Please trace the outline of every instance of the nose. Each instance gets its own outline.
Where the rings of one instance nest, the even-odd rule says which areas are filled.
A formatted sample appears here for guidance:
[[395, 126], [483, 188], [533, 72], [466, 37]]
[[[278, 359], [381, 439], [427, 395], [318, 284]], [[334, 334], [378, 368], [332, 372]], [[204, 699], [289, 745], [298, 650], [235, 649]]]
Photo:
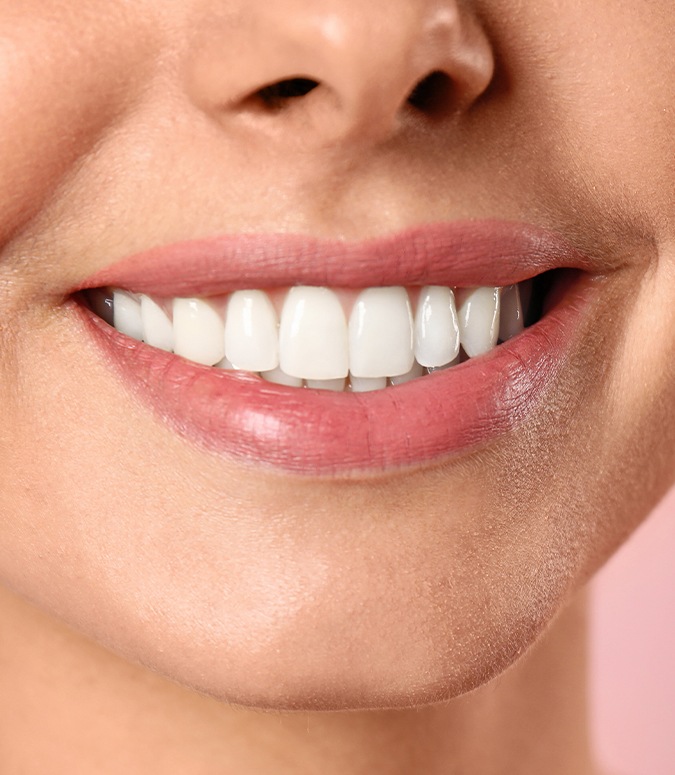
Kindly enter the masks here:
[[467, 110], [485, 91], [493, 78], [494, 58], [488, 36], [465, 0], [246, 0], [241, 0], [241, 8], [226, 14], [204, 13], [189, 46], [187, 86], [191, 100], [202, 109], [224, 120], [245, 116], [249, 125], [264, 126], [277, 132], [289, 131], [322, 144], [353, 139], [382, 142], [396, 133], [410, 118], [432, 120]]

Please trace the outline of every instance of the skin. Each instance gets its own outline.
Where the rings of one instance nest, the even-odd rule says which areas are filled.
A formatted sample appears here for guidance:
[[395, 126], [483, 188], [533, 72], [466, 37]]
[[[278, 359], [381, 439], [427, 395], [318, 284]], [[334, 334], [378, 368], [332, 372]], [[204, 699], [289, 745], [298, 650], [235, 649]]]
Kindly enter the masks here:
[[[110, 2], [106, 0], [0, 0], [0, 388], [3, 421], [0, 427], [0, 692], [0, 751], [11, 772], [139, 772], [347, 772], [595, 773], [584, 724], [584, 585], [671, 485], [674, 470], [675, 222], [673, 7], [671, 0], [468, 1], [430, 0], [205, 0]], [[222, 233], [290, 231], [358, 239], [422, 223], [468, 217], [505, 217], [553, 228], [607, 263], [601, 294], [555, 389], [520, 428], [472, 454], [416, 470], [330, 481], [278, 475], [204, 452], [176, 435], [128, 392], [80, 326], [67, 301], [70, 289], [102, 267], [151, 246]], [[280, 112], [249, 98], [263, 85], [299, 74], [321, 86]], [[406, 100], [416, 83], [438, 70], [453, 84], [434, 105], [414, 115]], [[454, 19], [448, 39], [432, 34], [439, 11]]]

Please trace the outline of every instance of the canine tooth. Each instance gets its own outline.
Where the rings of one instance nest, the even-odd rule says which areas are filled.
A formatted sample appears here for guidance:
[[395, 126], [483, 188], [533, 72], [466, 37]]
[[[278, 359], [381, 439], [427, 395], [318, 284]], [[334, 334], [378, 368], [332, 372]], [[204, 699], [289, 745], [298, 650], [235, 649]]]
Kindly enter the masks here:
[[500, 337], [502, 341], [506, 341], [523, 331], [524, 327], [523, 309], [518, 285], [513, 285], [502, 289], [500, 307], [500, 320], [499, 327]]
[[144, 341], [150, 345], [169, 352], [173, 351], [174, 345], [174, 339], [173, 326], [169, 317], [163, 309], [151, 298], [145, 295], [141, 295], [141, 313]]
[[143, 340], [143, 330], [141, 314], [141, 305], [134, 296], [124, 291], [119, 291], [115, 290], [113, 296], [114, 318], [114, 327], [120, 332], [139, 341]]
[[421, 289], [415, 322], [415, 356], [417, 361], [425, 367], [439, 367], [451, 362], [458, 355], [460, 344], [459, 327], [454, 295], [450, 288], [438, 286], [428, 286]]
[[411, 370], [406, 375], [395, 376], [390, 378], [390, 382], [392, 386], [404, 384], [412, 380], [420, 377], [426, 375], [426, 369], [419, 363], [415, 361]]
[[387, 387], [387, 377], [381, 377], [370, 378], [366, 377], [356, 377], [350, 374], [350, 383], [352, 392], [369, 392], [383, 389]]
[[267, 371], [261, 373], [261, 377], [267, 381], [277, 384], [292, 387], [302, 387], [303, 383], [302, 379], [291, 376], [282, 371], [278, 366], [277, 368]]
[[300, 378], [316, 380], [325, 380], [346, 378], [349, 368], [349, 358], [347, 324], [342, 306], [336, 294], [328, 288], [304, 286], [289, 289], [282, 311], [279, 334], [280, 366], [285, 373]]
[[413, 324], [410, 302], [406, 290], [401, 287], [366, 288], [357, 298], [349, 322], [349, 371], [357, 377], [376, 378], [406, 374], [412, 368], [414, 359], [413, 348]]
[[480, 287], [469, 289], [463, 289], [458, 295], [459, 300], [458, 311], [460, 340], [466, 354], [470, 357], [475, 357], [488, 352], [497, 344], [499, 333], [500, 289], [492, 287]]
[[256, 372], [272, 370], [279, 365], [279, 343], [277, 314], [267, 294], [259, 290], [244, 290], [233, 293], [229, 299], [225, 327], [225, 356], [238, 369]]
[[346, 383], [345, 377], [340, 379], [324, 380], [306, 380], [306, 387], [316, 389], [326, 390], [334, 392], [340, 392], [344, 391]]
[[225, 355], [224, 338], [224, 325], [220, 315], [208, 302], [195, 298], [176, 298], [173, 303], [173, 322], [175, 341], [175, 353], [197, 363], [212, 366], [221, 361]]

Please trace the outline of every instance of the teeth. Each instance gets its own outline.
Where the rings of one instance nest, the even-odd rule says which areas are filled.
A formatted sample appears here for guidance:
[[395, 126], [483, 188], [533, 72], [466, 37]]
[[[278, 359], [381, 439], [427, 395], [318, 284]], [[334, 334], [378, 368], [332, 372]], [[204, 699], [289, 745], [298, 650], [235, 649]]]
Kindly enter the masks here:
[[347, 327], [344, 311], [336, 294], [327, 288], [315, 287], [295, 287], [288, 292], [283, 308], [279, 333], [280, 365], [284, 372], [295, 377], [314, 380], [329, 380], [346, 378], [349, 370], [349, 357]]
[[512, 285], [503, 289], [501, 295], [501, 303], [499, 330], [500, 337], [502, 341], [507, 341], [524, 330], [524, 325], [523, 308], [521, 302], [520, 292], [517, 285]]
[[274, 370], [279, 364], [279, 350], [278, 321], [275, 309], [266, 293], [258, 290], [249, 290], [234, 292], [229, 301], [225, 326], [225, 354], [228, 361], [237, 369], [256, 372]]
[[153, 300], [149, 297], [144, 295], [141, 298], [141, 313], [143, 333], [143, 340], [150, 345], [169, 352], [173, 351], [175, 345], [172, 321], [163, 309]]
[[356, 377], [350, 374], [350, 383], [352, 392], [369, 392], [384, 389], [387, 385], [387, 377], [381, 377], [370, 378], [364, 377]]
[[349, 366], [351, 373], [357, 377], [377, 378], [383, 376], [395, 376], [405, 374], [410, 371], [413, 365], [413, 326], [410, 302], [406, 290], [400, 286], [386, 288], [371, 288], [363, 291], [356, 300], [349, 322]]
[[426, 371], [424, 367], [419, 363], [415, 361], [411, 370], [403, 375], [391, 377], [389, 381], [394, 386], [404, 384], [412, 380], [425, 375]]
[[305, 385], [309, 388], [325, 390], [336, 392], [344, 391], [346, 385], [346, 381], [345, 377], [340, 379], [318, 380], [307, 380]]
[[[400, 287], [376, 287], [357, 292], [341, 291], [340, 295], [326, 287], [301, 286], [288, 289], [282, 305], [261, 290], [243, 290], [232, 293], [228, 299], [177, 298], [163, 301], [121, 290], [95, 289], [89, 295], [91, 309], [123, 334], [204, 365], [256, 373], [267, 381], [283, 385], [333, 391], [366, 392], [403, 384], [438, 370], [454, 367], [461, 360], [481, 355], [523, 331], [525, 300], [533, 285], [530, 281], [502, 288], [486, 287], [454, 289], [437, 285], [420, 288], [414, 320], [407, 289]], [[352, 306], [348, 322], [344, 311]]]
[[197, 363], [212, 366], [220, 362], [225, 356], [224, 325], [220, 315], [208, 302], [200, 299], [175, 299], [173, 305], [173, 320], [175, 340], [175, 353]]
[[460, 364], [461, 358], [459, 354], [454, 360], [449, 363], [439, 367], [429, 367], [424, 370], [430, 374], [439, 371], [443, 371], [453, 366]]
[[415, 321], [415, 355], [417, 362], [423, 366], [431, 368], [440, 367], [449, 363], [458, 356], [460, 345], [459, 326], [453, 291], [446, 287], [430, 286], [421, 289]]
[[231, 362], [225, 356], [219, 363], [215, 364], [216, 367], [225, 370], [235, 370], [235, 368]]
[[262, 378], [269, 382], [290, 387], [302, 387], [303, 383], [302, 379], [291, 376], [287, 374], [277, 367], [277, 368], [267, 371], [261, 373]]
[[114, 309], [114, 327], [120, 332], [125, 335], [140, 341], [143, 339], [143, 329], [141, 313], [141, 304], [130, 294], [124, 291], [115, 291], [113, 299]]
[[458, 294], [459, 303], [458, 308], [459, 328], [461, 344], [468, 357], [475, 357], [487, 353], [496, 346], [499, 334], [500, 288], [480, 287], [472, 289], [463, 289]]

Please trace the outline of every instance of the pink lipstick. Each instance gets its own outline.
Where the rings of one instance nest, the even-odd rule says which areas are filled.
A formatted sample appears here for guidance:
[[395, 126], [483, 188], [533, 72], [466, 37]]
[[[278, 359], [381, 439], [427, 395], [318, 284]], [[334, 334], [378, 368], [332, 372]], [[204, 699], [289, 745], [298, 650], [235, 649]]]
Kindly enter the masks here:
[[125, 259], [97, 273], [73, 290], [109, 286], [165, 297], [214, 296], [245, 288], [273, 288], [303, 284], [347, 288], [390, 286], [446, 285], [456, 287], [510, 285], [559, 267], [582, 270], [545, 316], [526, 331], [485, 355], [397, 387], [365, 394], [333, 393], [274, 385], [250, 374], [203, 367], [124, 336], [77, 303], [81, 318], [115, 371], [153, 411], [192, 444], [239, 461], [310, 476], [350, 475], [356, 472], [379, 472], [429, 463], [481, 447], [524, 423], [556, 383], [580, 339], [584, 320], [599, 286], [590, 275], [604, 269], [554, 234], [523, 224], [488, 221], [473, 221], [419, 227], [387, 238], [348, 243], [291, 235], [244, 235], [194, 241], [152, 250]]

